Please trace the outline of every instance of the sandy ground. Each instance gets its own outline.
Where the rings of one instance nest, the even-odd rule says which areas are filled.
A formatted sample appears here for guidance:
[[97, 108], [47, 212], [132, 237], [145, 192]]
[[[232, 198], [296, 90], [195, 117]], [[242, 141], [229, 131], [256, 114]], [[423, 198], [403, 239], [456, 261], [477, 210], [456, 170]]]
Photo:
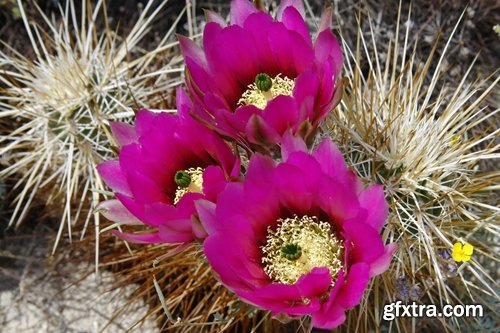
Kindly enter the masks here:
[[4, 291], [0, 293], [0, 333], [24, 332], [29, 333], [33, 332], [70, 333], [124, 332], [131, 328], [130, 332], [159, 332], [153, 320], [149, 319], [140, 325], [135, 326], [147, 312], [148, 306], [140, 300], [131, 303], [127, 311], [113, 318], [114, 314], [130, 302], [128, 297], [134, 291], [134, 286], [130, 285], [125, 288], [109, 291], [114, 278], [110, 272], [100, 272], [98, 279], [94, 273], [82, 277], [82, 267], [68, 267], [69, 271], [74, 269], [75, 275], [70, 278], [55, 277], [45, 272], [31, 272], [22, 277], [18, 288]]
[[25, 224], [18, 230], [6, 229], [6, 220], [0, 219], [0, 333], [68, 333], [127, 332], [125, 331], [151, 333], [159, 331], [153, 319], [149, 318], [140, 325], [136, 325], [146, 314], [149, 308], [144, 301], [130, 297], [136, 288], [133, 284], [120, 288], [115, 287], [116, 277], [110, 272], [101, 269], [97, 278], [92, 264], [84, 260], [74, 260], [60, 261], [49, 256], [53, 244], [54, 224], [48, 219], [36, 218], [38, 212], [33, 212], [28, 218], [33, 224]]

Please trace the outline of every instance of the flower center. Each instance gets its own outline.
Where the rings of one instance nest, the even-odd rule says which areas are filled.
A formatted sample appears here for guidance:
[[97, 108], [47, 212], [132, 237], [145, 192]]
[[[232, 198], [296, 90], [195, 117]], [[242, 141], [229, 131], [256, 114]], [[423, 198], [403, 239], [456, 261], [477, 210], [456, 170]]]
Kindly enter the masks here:
[[203, 170], [200, 166], [196, 168], [190, 168], [186, 170], [181, 170], [177, 171], [174, 177], [174, 182], [178, 185], [175, 194], [174, 204], [177, 204], [184, 194], [189, 193], [187, 192], [203, 193], [202, 189], [203, 185]]
[[255, 77], [255, 82], [249, 85], [238, 102], [238, 105], [253, 105], [260, 109], [264, 109], [267, 105], [268, 101], [280, 95], [292, 96], [295, 82], [287, 77], [281, 77], [280, 74], [272, 78], [265, 73], [260, 73]]
[[294, 284], [304, 274], [308, 274], [314, 267], [327, 267], [330, 271], [332, 279], [332, 284], [342, 266], [341, 257], [342, 259], [343, 247], [342, 242], [335, 237], [332, 231], [329, 223], [320, 221], [315, 217], [304, 216], [301, 218], [294, 216], [293, 218], [279, 219], [276, 231], [273, 231], [268, 227], [267, 243], [262, 247], [263, 255], [262, 262], [264, 266], [264, 270], [269, 277], [274, 281], [286, 284]]

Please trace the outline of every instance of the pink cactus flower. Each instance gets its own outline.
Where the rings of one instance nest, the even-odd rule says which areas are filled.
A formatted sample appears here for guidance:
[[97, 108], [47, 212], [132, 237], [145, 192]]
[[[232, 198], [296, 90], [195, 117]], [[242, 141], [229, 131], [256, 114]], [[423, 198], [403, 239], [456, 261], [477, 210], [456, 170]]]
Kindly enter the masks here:
[[332, 10], [326, 10], [321, 21], [317, 37], [313, 43], [304, 18], [303, 1], [287, 0], [281, 2], [275, 19], [269, 14], [259, 10], [249, 0], [232, 0], [230, 24], [226, 24], [218, 14], [208, 11], [203, 37], [203, 49], [186, 37], [180, 36], [179, 40], [187, 69], [187, 85], [194, 104], [193, 115], [208, 126], [225, 136], [236, 140], [254, 149], [265, 150], [278, 144], [283, 134], [289, 130], [311, 140], [320, 122], [339, 101], [342, 90], [335, 83], [339, 76], [342, 62], [342, 51], [331, 29]]
[[220, 193], [215, 203], [204, 200], [196, 201], [196, 206], [202, 224], [209, 236], [204, 240], [204, 252], [213, 269], [223, 283], [245, 301], [258, 307], [272, 311], [274, 315], [294, 317], [311, 315], [313, 327], [329, 329], [339, 326], [345, 319], [345, 310], [358, 305], [368, 284], [370, 278], [385, 271], [388, 267], [396, 247], [394, 243], [385, 246], [380, 234], [388, 213], [388, 208], [381, 185], [373, 185], [364, 190], [357, 177], [348, 169], [338, 148], [329, 140], [325, 140], [310, 154], [303, 140], [286, 135], [282, 143], [282, 162], [277, 163], [267, 156], [256, 154], [251, 157], [244, 182], [231, 183]]
[[194, 216], [195, 212], [194, 201], [198, 199], [214, 200], [230, 178], [239, 176], [239, 159], [224, 140], [191, 118], [188, 114], [192, 105], [184, 91], [180, 87], [177, 91], [177, 100], [178, 114], [156, 113], [144, 110], [138, 112], [134, 126], [123, 123], [112, 123], [111, 128], [114, 136], [120, 147], [119, 159], [102, 163], [98, 167], [98, 171], [107, 184], [115, 193], [117, 200], [104, 201], [99, 207], [105, 216], [111, 220], [123, 224], [141, 224], [154, 227], [154, 231], [149, 233], [135, 234], [117, 233], [129, 241], [142, 242], [181, 244], [189, 243], [196, 239], [203, 239], [206, 235]]

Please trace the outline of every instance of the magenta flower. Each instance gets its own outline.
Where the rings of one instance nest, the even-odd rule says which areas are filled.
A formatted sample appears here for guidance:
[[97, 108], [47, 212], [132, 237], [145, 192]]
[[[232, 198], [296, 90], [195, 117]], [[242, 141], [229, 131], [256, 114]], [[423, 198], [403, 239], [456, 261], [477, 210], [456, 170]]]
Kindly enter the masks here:
[[216, 203], [203, 200], [197, 201], [196, 205], [202, 224], [208, 233], [204, 243], [204, 254], [222, 282], [244, 300], [259, 307], [270, 310], [276, 315], [287, 315], [291, 317], [311, 315], [313, 327], [332, 329], [345, 321], [345, 310], [356, 306], [360, 301], [370, 278], [387, 270], [396, 247], [395, 243], [385, 246], [380, 234], [388, 213], [382, 185], [374, 185], [364, 190], [357, 177], [349, 170], [336, 146], [330, 140], [324, 140], [310, 155], [303, 140], [285, 136], [282, 145], [283, 162], [277, 163], [270, 158], [256, 153], [251, 159], [245, 180], [239, 183], [230, 183], [219, 195]]
[[259, 10], [248, 0], [233, 0], [231, 4], [231, 20], [228, 26], [217, 13], [208, 12], [203, 38], [203, 50], [186, 37], [180, 36], [179, 40], [187, 68], [187, 84], [194, 104], [193, 113], [196, 118], [223, 135], [258, 148], [278, 143], [285, 132], [289, 130], [306, 138], [312, 138], [318, 125], [339, 101], [340, 93], [335, 84], [341, 69], [342, 53], [338, 43], [331, 30], [331, 11], [327, 10], [323, 16], [314, 44], [305, 21], [302, 1], [286, 0], [281, 2], [275, 21], [269, 14]]
[[124, 224], [144, 224], [156, 228], [155, 232], [144, 234], [119, 234], [125, 239], [138, 242], [186, 243], [198, 238], [203, 239], [206, 235], [193, 216], [195, 212], [194, 201], [198, 199], [214, 200], [230, 178], [239, 176], [239, 161], [225, 141], [191, 118], [188, 114], [192, 106], [184, 91], [180, 87], [177, 91], [177, 102], [178, 114], [156, 113], [144, 110], [138, 112], [134, 126], [123, 123], [112, 123], [111, 128], [116, 139], [121, 148], [118, 160], [105, 162], [98, 166], [98, 171], [107, 184], [115, 193], [118, 200], [112, 200], [102, 203], [100, 207], [110, 220]]

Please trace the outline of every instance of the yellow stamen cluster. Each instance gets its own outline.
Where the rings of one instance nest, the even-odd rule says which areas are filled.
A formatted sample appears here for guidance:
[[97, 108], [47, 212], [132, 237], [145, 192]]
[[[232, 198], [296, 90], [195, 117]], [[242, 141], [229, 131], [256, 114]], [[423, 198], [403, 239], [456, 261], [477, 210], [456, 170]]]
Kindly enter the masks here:
[[[343, 247], [342, 242], [335, 237], [332, 231], [329, 223], [320, 221], [315, 217], [304, 216], [300, 218], [294, 216], [293, 218], [279, 219], [276, 231], [273, 231], [268, 227], [267, 244], [262, 247], [263, 255], [262, 261], [266, 274], [274, 281], [286, 284], [294, 284], [304, 274], [308, 274], [314, 267], [325, 267], [329, 268], [333, 285], [336, 276], [342, 267], [342, 261]], [[297, 258], [292, 258], [284, 253], [283, 249], [288, 247], [292, 244], [300, 248], [300, 256]]]
[[293, 92], [295, 81], [286, 77], [281, 77], [279, 73], [276, 77], [272, 78], [272, 84], [271, 88], [267, 91], [262, 91], [258, 89], [255, 83], [250, 84], [247, 89], [242, 95], [238, 102], [238, 105], [253, 105], [260, 109], [264, 109], [267, 105], [268, 101], [280, 95], [291, 96]]
[[189, 193], [187, 192], [203, 193], [203, 171], [205, 170], [198, 166], [197, 168], [190, 168], [184, 171], [191, 177], [191, 181], [189, 185], [185, 187], [178, 186], [175, 193], [174, 204], [177, 204], [184, 194]]

